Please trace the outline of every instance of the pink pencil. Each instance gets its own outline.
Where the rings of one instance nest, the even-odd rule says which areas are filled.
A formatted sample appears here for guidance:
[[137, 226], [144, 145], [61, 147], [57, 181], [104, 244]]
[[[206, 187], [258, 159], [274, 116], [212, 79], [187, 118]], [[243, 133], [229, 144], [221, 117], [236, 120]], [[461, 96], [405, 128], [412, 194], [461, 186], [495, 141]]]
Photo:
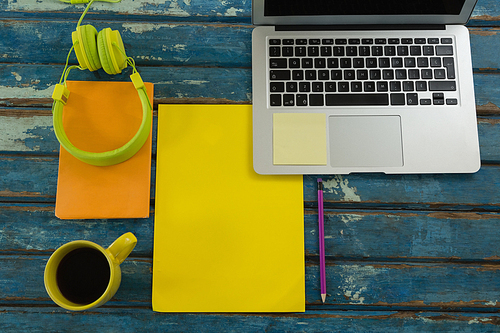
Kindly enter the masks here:
[[324, 303], [326, 299], [326, 287], [325, 264], [325, 260], [324, 237], [324, 220], [323, 197], [323, 188], [322, 179], [318, 177], [317, 181], [318, 185], [318, 216], [319, 224], [318, 222], [319, 236], [319, 243], [320, 265], [320, 274], [321, 294], [322, 302]]

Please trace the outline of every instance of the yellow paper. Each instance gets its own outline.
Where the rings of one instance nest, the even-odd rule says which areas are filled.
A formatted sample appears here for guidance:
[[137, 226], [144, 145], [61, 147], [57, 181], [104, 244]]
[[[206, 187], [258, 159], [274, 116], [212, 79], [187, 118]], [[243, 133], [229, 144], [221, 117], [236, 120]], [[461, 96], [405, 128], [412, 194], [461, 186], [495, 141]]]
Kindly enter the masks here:
[[275, 113], [273, 116], [273, 164], [278, 165], [327, 165], [326, 131], [326, 118], [324, 114], [293, 113]]
[[[150, 187], [152, 134], [151, 133], [145, 144], [135, 155], [125, 162], [105, 167], [91, 165], [77, 159], [61, 147], [60, 154], [55, 215], [62, 219], [132, 218], [145, 218], [149, 216], [151, 191]], [[70, 92], [68, 102], [64, 107], [63, 122], [67, 136], [75, 146], [86, 151], [99, 152], [112, 150], [120, 147], [129, 141], [136, 133], [141, 123], [143, 113], [140, 99], [136, 90], [131, 82], [75, 81], [67, 81]], [[153, 83], [145, 83], [150, 100], [153, 101]]]
[[159, 105], [158, 121], [156, 195], [153, 272], [153, 310], [167, 312], [292, 312], [305, 311], [303, 196], [302, 176], [266, 176], [255, 174], [252, 165], [252, 139], [251, 106], [217, 105]]

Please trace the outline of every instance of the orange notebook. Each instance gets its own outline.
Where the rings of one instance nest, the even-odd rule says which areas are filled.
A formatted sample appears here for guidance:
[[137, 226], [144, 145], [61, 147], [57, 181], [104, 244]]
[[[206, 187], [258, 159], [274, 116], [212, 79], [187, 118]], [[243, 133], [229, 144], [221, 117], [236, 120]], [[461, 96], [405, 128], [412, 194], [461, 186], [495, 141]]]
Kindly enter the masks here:
[[[149, 218], [150, 202], [151, 154], [152, 140], [151, 132], [149, 138], [141, 149], [130, 159], [122, 163], [103, 167], [90, 165], [75, 158], [61, 146], [60, 153], [55, 215], [62, 219], [132, 218]], [[131, 82], [102, 82], [68, 81], [69, 98], [63, 112], [63, 124], [69, 140], [77, 147], [86, 151], [101, 152], [118, 148], [130, 140], [138, 130], [142, 119], [142, 107], [136, 90]], [[153, 101], [153, 83], [145, 83], [150, 100]]]

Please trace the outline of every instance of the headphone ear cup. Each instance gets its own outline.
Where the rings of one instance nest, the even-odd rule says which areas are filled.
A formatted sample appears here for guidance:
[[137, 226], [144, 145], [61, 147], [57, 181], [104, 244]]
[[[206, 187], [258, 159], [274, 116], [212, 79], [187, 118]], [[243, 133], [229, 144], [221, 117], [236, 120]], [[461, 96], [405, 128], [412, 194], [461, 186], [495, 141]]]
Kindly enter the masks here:
[[102, 67], [106, 73], [111, 74], [116, 74], [121, 73], [122, 69], [126, 67], [126, 56], [125, 51], [121, 37], [118, 31], [114, 30], [114, 31], [109, 28], [105, 28], [98, 33], [97, 38], [97, 47], [100, 60]]
[[72, 33], [73, 42], [79, 63], [82, 68], [87, 68], [91, 71], [98, 70], [101, 66], [101, 62], [99, 58], [97, 44], [97, 30], [91, 25], [86, 25], [82, 26], [78, 26], [76, 31]]

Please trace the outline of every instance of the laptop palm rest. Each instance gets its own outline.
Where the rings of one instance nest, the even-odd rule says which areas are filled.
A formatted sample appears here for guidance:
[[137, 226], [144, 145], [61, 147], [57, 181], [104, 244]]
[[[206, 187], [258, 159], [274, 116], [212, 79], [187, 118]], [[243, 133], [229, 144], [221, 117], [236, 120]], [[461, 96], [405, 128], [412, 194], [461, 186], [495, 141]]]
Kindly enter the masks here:
[[399, 167], [403, 166], [403, 148], [400, 116], [387, 116], [383, 115], [379, 116], [329, 116], [328, 121], [329, 133], [330, 164], [335, 167]]

